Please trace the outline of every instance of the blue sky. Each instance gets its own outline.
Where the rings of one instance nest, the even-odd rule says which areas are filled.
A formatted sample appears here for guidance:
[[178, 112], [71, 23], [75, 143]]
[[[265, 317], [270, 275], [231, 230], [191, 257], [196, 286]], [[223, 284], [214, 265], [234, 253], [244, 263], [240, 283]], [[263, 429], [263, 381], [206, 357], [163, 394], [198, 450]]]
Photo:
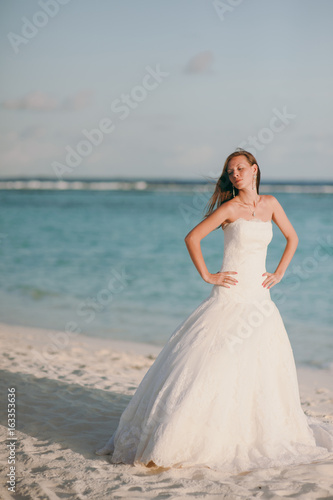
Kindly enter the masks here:
[[0, 159], [0, 176], [57, 176], [64, 179], [68, 177], [202, 178], [220, 173], [226, 156], [240, 145], [255, 153], [264, 179], [333, 180], [332, 110], [333, 67], [331, 63], [333, 48], [333, 2], [329, 0], [163, 0], [2, 0], [0, 10], [2, 79], [0, 89], [1, 114]]

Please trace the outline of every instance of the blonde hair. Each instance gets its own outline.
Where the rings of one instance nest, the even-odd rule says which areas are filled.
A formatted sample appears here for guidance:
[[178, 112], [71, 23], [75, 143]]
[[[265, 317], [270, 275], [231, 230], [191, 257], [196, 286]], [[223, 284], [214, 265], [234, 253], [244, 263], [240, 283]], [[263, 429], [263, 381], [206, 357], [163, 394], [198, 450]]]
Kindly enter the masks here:
[[[259, 195], [260, 175], [260, 170], [257, 162], [254, 156], [249, 152], [238, 147], [235, 152], [229, 155], [225, 161], [222, 173], [216, 183], [214, 192], [207, 204], [205, 213], [204, 218], [208, 217], [214, 210], [220, 206], [225, 202], [233, 198], [233, 186], [230, 180], [228, 175], [227, 170], [229, 163], [232, 158], [240, 156], [244, 156], [250, 165], [256, 164], [258, 167], [256, 184], [257, 192]], [[238, 189], [234, 186], [235, 192], [235, 197], [238, 193]]]

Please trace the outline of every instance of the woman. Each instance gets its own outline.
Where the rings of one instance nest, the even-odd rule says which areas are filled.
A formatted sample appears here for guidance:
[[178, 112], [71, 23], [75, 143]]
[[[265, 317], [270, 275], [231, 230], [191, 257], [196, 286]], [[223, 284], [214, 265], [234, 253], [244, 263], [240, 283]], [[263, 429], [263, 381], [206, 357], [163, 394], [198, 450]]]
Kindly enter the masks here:
[[[260, 171], [254, 156], [245, 150], [239, 150], [228, 156], [203, 221], [190, 231], [185, 240], [190, 256], [201, 277], [213, 286], [211, 293], [173, 333], [144, 377], [121, 417], [118, 427], [104, 447], [95, 453], [102, 455], [112, 453], [112, 462], [151, 467], [177, 467], [201, 466], [233, 473], [259, 468], [305, 463], [333, 456], [333, 426], [306, 417], [301, 408], [294, 357], [280, 313], [271, 298], [269, 289], [281, 281], [298, 245], [298, 236], [280, 204], [273, 195], [259, 196]], [[222, 269], [215, 274], [208, 271], [200, 247], [201, 240], [218, 226], [224, 230], [224, 252]], [[288, 241], [281, 259], [273, 273], [266, 272], [265, 265], [267, 248], [272, 238], [272, 220], [280, 229]]]

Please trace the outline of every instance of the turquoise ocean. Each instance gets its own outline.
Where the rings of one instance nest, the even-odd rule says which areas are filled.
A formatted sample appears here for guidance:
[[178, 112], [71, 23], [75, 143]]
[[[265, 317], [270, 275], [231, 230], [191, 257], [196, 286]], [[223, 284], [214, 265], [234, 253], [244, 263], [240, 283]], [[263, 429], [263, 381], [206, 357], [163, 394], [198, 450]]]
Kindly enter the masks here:
[[[116, 181], [110, 182], [95, 181], [49, 182], [38, 180], [0, 181], [0, 267], [1, 271], [0, 300], [1, 322], [64, 331], [69, 325], [84, 335], [151, 343], [162, 346], [181, 322], [209, 295], [212, 287], [201, 279], [190, 259], [184, 241], [185, 234], [202, 220], [203, 211], [212, 191], [212, 184], [183, 182]], [[261, 185], [260, 194], [273, 194], [282, 205], [299, 236], [299, 246], [282, 281], [271, 289], [271, 297], [279, 309], [290, 339], [297, 364], [323, 368], [333, 364], [333, 308], [332, 301], [333, 279], [333, 185], [319, 186], [278, 183]], [[203, 239], [202, 248], [209, 271], [218, 272], [223, 260], [223, 231], [218, 229]], [[274, 272], [283, 252], [286, 240], [273, 222], [273, 239], [268, 247], [267, 272]]]

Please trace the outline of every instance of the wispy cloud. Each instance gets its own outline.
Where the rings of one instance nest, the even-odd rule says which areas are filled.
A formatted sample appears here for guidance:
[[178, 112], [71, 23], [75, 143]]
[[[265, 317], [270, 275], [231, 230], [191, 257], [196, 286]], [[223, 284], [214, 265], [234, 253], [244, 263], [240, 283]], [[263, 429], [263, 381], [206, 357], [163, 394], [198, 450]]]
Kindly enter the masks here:
[[191, 58], [187, 64], [185, 68], [185, 73], [198, 74], [210, 72], [211, 67], [214, 59], [212, 51], [207, 50], [200, 53]]
[[2, 101], [2, 107], [6, 109], [19, 110], [52, 111], [61, 110], [70, 111], [74, 110], [75, 111], [86, 108], [91, 103], [92, 95], [92, 90], [82, 90], [73, 95], [60, 100], [59, 100], [44, 92], [37, 90], [15, 99]]

